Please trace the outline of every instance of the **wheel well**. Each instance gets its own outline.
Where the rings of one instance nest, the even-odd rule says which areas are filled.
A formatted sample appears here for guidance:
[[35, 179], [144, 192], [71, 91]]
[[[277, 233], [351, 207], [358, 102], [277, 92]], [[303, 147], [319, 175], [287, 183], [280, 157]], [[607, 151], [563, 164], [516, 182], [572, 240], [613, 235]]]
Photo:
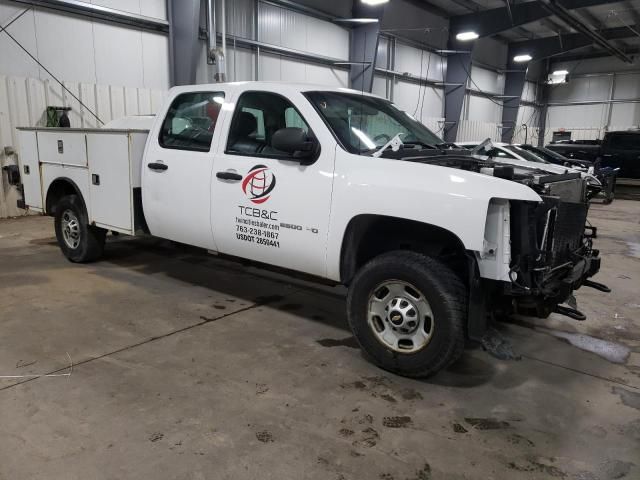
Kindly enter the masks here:
[[410, 250], [436, 257], [448, 264], [464, 281], [468, 278], [466, 252], [463, 244], [457, 236], [448, 230], [429, 224], [395, 217], [374, 215], [361, 215], [352, 219], [347, 227], [342, 243], [340, 274], [342, 283], [348, 284], [360, 268], [371, 259], [383, 253], [394, 250]]
[[54, 217], [56, 207], [60, 200], [67, 195], [77, 195], [83, 204], [84, 206], [84, 200], [80, 191], [76, 184], [71, 179], [65, 178], [58, 178], [52, 182], [47, 191], [45, 206], [45, 212]]

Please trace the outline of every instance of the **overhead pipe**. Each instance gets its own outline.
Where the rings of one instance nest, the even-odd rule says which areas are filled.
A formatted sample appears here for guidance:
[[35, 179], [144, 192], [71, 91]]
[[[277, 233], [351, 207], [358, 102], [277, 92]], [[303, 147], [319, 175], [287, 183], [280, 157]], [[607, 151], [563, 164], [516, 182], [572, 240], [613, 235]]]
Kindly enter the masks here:
[[634, 62], [630, 57], [617, 47], [608, 41], [600, 34], [592, 29], [555, 0], [547, 0], [543, 3], [545, 9], [560, 19], [569, 26], [592, 39], [596, 43], [613, 55], [625, 62], [630, 64]]
[[226, 82], [226, 65], [225, 61], [226, 51], [226, 41], [225, 0], [221, 0], [222, 32], [222, 47], [217, 46], [217, 27], [215, 9], [215, 0], [207, 0], [206, 10], [207, 18], [207, 39], [208, 43], [207, 56], [207, 64], [216, 66], [216, 72], [213, 77], [214, 82]]

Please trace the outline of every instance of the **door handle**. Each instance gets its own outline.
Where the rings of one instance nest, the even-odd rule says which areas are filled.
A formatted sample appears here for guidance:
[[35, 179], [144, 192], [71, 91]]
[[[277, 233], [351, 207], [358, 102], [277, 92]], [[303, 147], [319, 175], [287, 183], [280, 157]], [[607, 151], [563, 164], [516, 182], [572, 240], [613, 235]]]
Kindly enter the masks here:
[[161, 162], [151, 162], [153, 163], [148, 163], [148, 168], [155, 171], [164, 171], [168, 169], [167, 165]]
[[223, 171], [221, 172], [217, 172], [215, 177], [225, 180], [239, 181], [243, 178], [240, 174], [232, 172], [227, 171]]

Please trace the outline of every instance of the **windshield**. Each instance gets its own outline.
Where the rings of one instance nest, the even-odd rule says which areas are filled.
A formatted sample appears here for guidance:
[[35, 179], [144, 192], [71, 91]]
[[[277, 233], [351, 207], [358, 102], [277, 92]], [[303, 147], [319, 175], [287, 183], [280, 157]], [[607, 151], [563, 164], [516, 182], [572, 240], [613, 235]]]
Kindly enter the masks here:
[[524, 159], [531, 162], [542, 163], [549, 163], [549, 162], [533, 153], [522, 148], [518, 146], [512, 145], [506, 145], [502, 147], [518, 155]]
[[330, 128], [343, 147], [349, 152], [359, 154], [370, 154], [386, 144], [398, 134], [404, 134], [399, 137], [403, 143], [427, 147], [442, 144], [443, 140], [407, 113], [399, 109], [389, 101], [374, 97], [364, 95], [333, 92], [307, 92], [305, 95], [311, 102]]
[[548, 160], [553, 159], [560, 161], [567, 161], [567, 158], [556, 152], [543, 147], [534, 147], [530, 145], [523, 145], [522, 148], [530, 151], [535, 154], [543, 157]]

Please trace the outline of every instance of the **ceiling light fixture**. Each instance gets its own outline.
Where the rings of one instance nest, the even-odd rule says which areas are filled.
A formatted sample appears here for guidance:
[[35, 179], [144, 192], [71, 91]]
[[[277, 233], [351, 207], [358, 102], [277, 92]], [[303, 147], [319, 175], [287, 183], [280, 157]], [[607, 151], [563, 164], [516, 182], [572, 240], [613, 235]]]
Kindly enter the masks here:
[[361, 0], [362, 2], [363, 3], [368, 5], [375, 6], [387, 3], [390, 1], [388, 0]]
[[472, 31], [467, 31], [465, 32], [461, 32], [456, 35], [456, 39], [460, 41], [469, 41], [474, 40], [479, 38], [479, 36], [476, 32]]
[[552, 75], [556, 76], [567, 75], [569, 74], [568, 70], [557, 70], [552, 73]]
[[513, 61], [520, 63], [527, 62], [532, 60], [532, 56], [528, 54], [520, 54], [522, 55], [518, 55], [514, 56]]

